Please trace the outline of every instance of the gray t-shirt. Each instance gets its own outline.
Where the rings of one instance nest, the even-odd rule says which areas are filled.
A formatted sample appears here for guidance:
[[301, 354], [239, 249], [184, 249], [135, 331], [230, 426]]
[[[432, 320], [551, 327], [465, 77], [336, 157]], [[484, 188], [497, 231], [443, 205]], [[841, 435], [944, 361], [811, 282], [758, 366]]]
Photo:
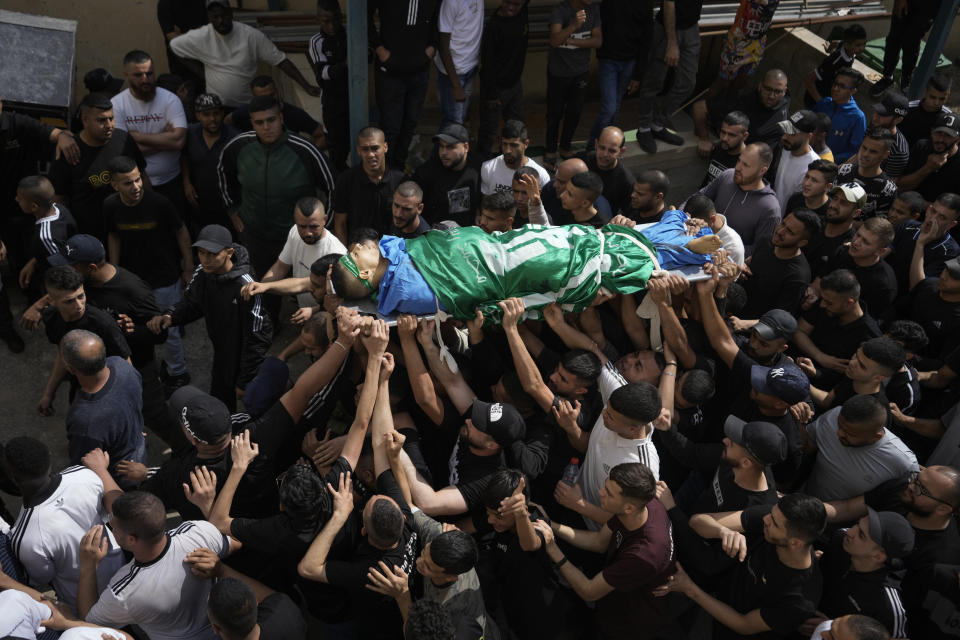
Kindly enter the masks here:
[[844, 446], [838, 438], [838, 418], [842, 407], [837, 407], [824, 414], [814, 422], [806, 426], [808, 441], [818, 447], [818, 454], [812, 471], [805, 484], [804, 492], [825, 501], [839, 500], [861, 495], [886, 481], [904, 476], [919, 469], [916, 456], [899, 438], [887, 429], [881, 439], [870, 445], [858, 447]]
[[[590, 68], [591, 49], [563, 44], [558, 47], [550, 47], [548, 62], [548, 71], [549, 75], [568, 78], [588, 73]], [[583, 7], [586, 14], [586, 21], [570, 35], [570, 39], [586, 39], [590, 38], [592, 30], [600, 26], [600, 19], [599, 8], [597, 3]], [[577, 10], [573, 8], [569, 0], [564, 0], [553, 6], [551, 13], [550, 24], [559, 24], [562, 30], [573, 23]]]

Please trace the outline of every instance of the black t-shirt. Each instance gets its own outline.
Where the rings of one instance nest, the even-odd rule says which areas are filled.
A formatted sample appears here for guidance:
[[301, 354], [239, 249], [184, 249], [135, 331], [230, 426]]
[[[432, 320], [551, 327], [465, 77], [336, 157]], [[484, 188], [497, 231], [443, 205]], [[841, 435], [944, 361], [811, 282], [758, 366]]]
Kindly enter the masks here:
[[127, 342], [120, 330], [114, 317], [91, 304], [87, 304], [83, 315], [78, 321], [66, 322], [54, 307], [48, 307], [43, 314], [43, 319], [48, 340], [55, 345], [59, 345], [63, 337], [70, 331], [77, 329], [87, 330], [99, 336], [104, 341], [107, 356], [117, 356], [125, 359], [130, 357], [131, 352]]
[[933, 112], [926, 111], [921, 105], [921, 100], [915, 100], [910, 103], [907, 114], [901, 122], [897, 125], [898, 131], [902, 132], [904, 136], [912, 145], [922, 139], [929, 139], [932, 129], [941, 113], [952, 113], [945, 106]]
[[829, 262], [823, 273], [829, 273], [839, 269], [846, 269], [852, 271], [861, 287], [861, 295], [860, 299], [866, 310], [877, 316], [882, 315], [893, 302], [897, 295], [897, 279], [892, 267], [884, 260], [880, 260], [875, 264], [868, 266], [858, 266], [845, 247], [840, 247], [837, 252]]
[[788, 119], [791, 97], [789, 90], [773, 108], [766, 107], [760, 100], [757, 90], [751, 89], [733, 98], [721, 96], [707, 103], [711, 126], [717, 131], [725, 115], [737, 109], [747, 115], [750, 121], [748, 143], [765, 142], [772, 148], [776, 147], [780, 141], [782, 136], [778, 123]]
[[258, 604], [257, 621], [260, 627], [260, 638], [264, 640], [306, 640], [309, 633], [307, 625], [298, 607], [290, 597], [282, 593], [273, 593]]
[[392, 498], [406, 517], [398, 544], [392, 549], [384, 550], [373, 547], [365, 537], [358, 546], [352, 558], [348, 560], [327, 562], [325, 568], [328, 584], [351, 591], [353, 615], [358, 627], [358, 638], [402, 638], [402, 624], [399, 612], [393, 599], [376, 593], [366, 588], [368, 570], [382, 561], [389, 566], [398, 566], [412, 578], [415, 574], [415, 561], [420, 551], [419, 539], [412, 526], [412, 514], [400, 490], [392, 471], [386, 470], [377, 479], [378, 493]]
[[888, 382], [885, 388], [885, 393], [890, 402], [896, 403], [901, 410], [907, 415], [914, 415], [922, 397], [922, 392], [918, 378], [918, 373], [912, 364], [906, 363], [902, 370], [895, 373]]
[[926, 279], [918, 284], [911, 293], [908, 317], [921, 325], [928, 337], [930, 343], [923, 351], [923, 355], [941, 359], [960, 344], [960, 302], [949, 302], [940, 297], [938, 290], [938, 280]]
[[501, 451], [492, 455], [482, 456], [476, 455], [471, 449], [467, 440], [461, 437], [456, 446], [456, 459], [451, 461], [455, 470], [456, 478], [455, 485], [462, 495], [470, 512], [483, 507], [482, 496], [492, 474], [506, 465]]
[[203, 131], [199, 122], [188, 126], [187, 140], [183, 152], [189, 163], [190, 180], [196, 191], [200, 209], [206, 213], [205, 219], [216, 219], [215, 213], [222, 212], [225, 217], [225, 209], [217, 170], [220, 156], [224, 146], [241, 132], [229, 125], [222, 125], [220, 136], [209, 148], [203, 136]]
[[103, 209], [107, 233], [118, 235], [120, 242], [120, 252], [118, 264], [141, 277], [154, 289], [172, 285], [179, 279], [182, 272], [180, 251], [176, 234], [184, 225], [172, 202], [156, 191], [146, 189], [140, 202], [133, 206], [127, 206], [117, 192], [104, 201]]
[[77, 165], [71, 165], [62, 157], [51, 165], [50, 178], [56, 193], [69, 198], [69, 206], [79, 227], [80, 232], [94, 235], [106, 243], [106, 233], [103, 214], [103, 202], [110, 195], [114, 193], [107, 168], [108, 163], [117, 156], [122, 155], [133, 158], [143, 175], [146, 170], [146, 160], [136, 144], [126, 131], [116, 128], [107, 144], [99, 147], [92, 147], [86, 144], [80, 135], [75, 137], [81, 156]]
[[837, 184], [846, 183], [854, 181], [862, 185], [866, 193], [866, 201], [862, 209], [861, 218], [865, 219], [878, 216], [886, 218], [890, 208], [898, 193], [897, 185], [883, 172], [874, 177], [865, 177], [860, 173], [858, 163], [844, 163], [838, 169]]
[[732, 154], [721, 148], [720, 144], [716, 143], [711, 151], [705, 176], [700, 186], [700, 190], [717, 178], [727, 169], [734, 168], [739, 158], [739, 153]]
[[[941, 168], [926, 176], [923, 180], [914, 190], [918, 192], [929, 202], [935, 201], [942, 193], [955, 191], [960, 180], [960, 151], [949, 157], [947, 161]], [[909, 175], [920, 169], [926, 162], [929, 156], [934, 152], [931, 140], [924, 135], [924, 139], [915, 142], [910, 150], [910, 157], [907, 167], [902, 175]]]
[[477, 154], [468, 153], [466, 166], [460, 172], [445, 168], [436, 156], [432, 157], [415, 170], [413, 178], [423, 190], [423, 217], [432, 224], [445, 220], [453, 220], [462, 226], [473, 226], [480, 204], [480, 172], [481, 160]]
[[[909, 269], [915, 247], [916, 238], [919, 234], [922, 223], [918, 220], [907, 220], [898, 225], [893, 243], [893, 251], [888, 255], [887, 259], [891, 264], [897, 277], [900, 293], [905, 295], [909, 290]], [[927, 244], [924, 249], [924, 275], [928, 278], [936, 278], [942, 273], [945, 262], [960, 255], [960, 246], [950, 233], [945, 233], [942, 237]]]
[[[840, 406], [845, 402], [854, 396], [858, 395], [853, 386], [853, 382], [850, 378], [843, 376], [840, 381], [836, 384], [832, 390], [834, 394], [834, 399], [833, 406]], [[884, 406], [888, 406], [889, 401], [884, 389], [882, 386], [877, 392], [865, 395], [870, 395], [878, 399]]]
[[388, 167], [380, 182], [372, 182], [359, 164], [338, 175], [336, 184], [333, 207], [335, 214], [347, 214], [348, 234], [357, 228], [370, 227], [382, 234], [388, 233], [392, 223], [392, 200], [394, 191], [407, 177], [401, 172]]
[[828, 264], [838, 251], [843, 250], [843, 245], [851, 241], [855, 233], [852, 227], [843, 233], [834, 237], [827, 237], [822, 231], [807, 244], [802, 250], [810, 265], [813, 278], [821, 277], [829, 273]]
[[[903, 603], [906, 609], [909, 628], [909, 638], [955, 638], [955, 627], [943, 613], [936, 610], [940, 607], [932, 606], [940, 599], [929, 597], [940, 591], [940, 587], [933, 578], [938, 568], [950, 566], [953, 586], [957, 584], [956, 565], [960, 565], [960, 536], [955, 518], [951, 518], [944, 530], [923, 530], [914, 528], [915, 536], [914, 550], [904, 561], [907, 570], [902, 583]], [[939, 626], [945, 622], [953, 629], [951, 633], [945, 633]]]
[[838, 317], [830, 316], [822, 307], [818, 306], [802, 314], [804, 319], [814, 327], [810, 335], [811, 341], [823, 352], [828, 355], [843, 359], [849, 359], [854, 354], [861, 343], [871, 338], [878, 337], [882, 334], [875, 320], [866, 311], [861, 317], [841, 326]]
[[[854, 59], [847, 54], [842, 43], [835, 50], [828, 54], [820, 64], [815, 71], [815, 85], [822, 98], [831, 95], [832, 86], [837, 73], [841, 68], [853, 66]], [[804, 99], [805, 105], [807, 109], [812, 109], [816, 102], [808, 92], [805, 92]]]
[[[808, 208], [805, 198], [801, 192], [796, 192], [788, 198], [785, 214], [801, 208]], [[816, 213], [823, 220], [826, 215], [826, 211], [829, 205], [829, 199], [818, 207], [811, 209], [810, 210]]]
[[[762, 518], [772, 509], [766, 505], [743, 510], [741, 521], [748, 544], [748, 552], [745, 561], [737, 565], [730, 578], [727, 603], [741, 613], [745, 614], [759, 608], [762, 619], [773, 631], [752, 636], [758, 638], [792, 637], [796, 634], [799, 626], [814, 615], [822, 592], [822, 579], [817, 561], [810, 548], [811, 566], [806, 569], [793, 569], [783, 564], [777, 554], [777, 547], [764, 541]], [[739, 637], [730, 630], [724, 627], [719, 637], [726, 638]]]
[[113, 278], [103, 283], [86, 282], [85, 287], [89, 302], [113, 317], [123, 314], [129, 316], [134, 324], [134, 332], [123, 334], [131, 350], [131, 362], [138, 368], [152, 360], [154, 356], [154, 346], [165, 341], [165, 333], [158, 335], [149, 330], [146, 325], [149, 320], [162, 312], [156, 302], [153, 291], [148, 284], [134, 274], [121, 267], [116, 267], [116, 272]]
[[[702, 8], [703, 0], [690, 0], [686, 2], [676, 3], [675, 10], [675, 27], [677, 31], [691, 28], [699, 23]], [[663, 20], [663, 2], [661, 0], [660, 9], [657, 13], [656, 20], [662, 24]]]
[[768, 466], [766, 473], [768, 486], [766, 490], [760, 491], [748, 490], [735, 483], [733, 469], [727, 464], [722, 462], [715, 471], [709, 485], [694, 502], [689, 511], [690, 514], [707, 513], [714, 513], [740, 510], [759, 505], [765, 505], [770, 508], [778, 502], [778, 498], [775, 480]]
[[590, 151], [582, 156], [589, 169], [601, 177], [603, 184], [603, 194], [610, 204], [614, 213], [624, 213], [629, 210], [632, 191], [636, 179], [621, 159], [613, 169], [603, 170], [597, 165], [596, 151]]
[[578, 221], [574, 218], [573, 212], [561, 208], [557, 214], [553, 216], [553, 221], [556, 226], [570, 225], [575, 224], [592, 226], [598, 229], [610, 222], [611, 218], [608, 214], [598, 209], [595, 215], [588, 220]]
[[811, 269], [805, 257], [801, 254], [787, 260], [782, 260], [775, 255], [771, 239], [767, 238], [758, 240], [750, 265], [753, 275], [744, 282], [743, 286], [747, 293], [747, 302], [740, 314], [741, 318], [756, 319], [772, 308], [779, 308], [791, 313], [795, 312], [805, 291], [811, 280]]

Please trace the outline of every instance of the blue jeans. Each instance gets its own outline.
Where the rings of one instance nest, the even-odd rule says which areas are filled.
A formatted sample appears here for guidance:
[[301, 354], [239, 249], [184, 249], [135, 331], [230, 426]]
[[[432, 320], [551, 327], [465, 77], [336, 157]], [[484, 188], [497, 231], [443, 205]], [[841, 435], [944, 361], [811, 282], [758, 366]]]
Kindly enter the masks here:
[[466, 117], [477, 69], [476, 67], [465, 73], [457, 75], [466, 95], [466, 100], [462, 102], [455, 102], [453, 95], [453, 87], [447, 75], [437, 70], [437, 88], [441, 111], [441, 125], [452, 123], [462, 124]]
[[[171, 326], [168, 330], [168, 337], [163, 346], [163, 359], [166, 365], [167, 373], [171, 376], [177, 376], [186, 372], [186, 365], [179, 327]], [[154, 289], [155, 299], [162, 312], [174, 307], [181, 298], [181, 283], [179, 279], [174, 284]]]
[[597, 77], [599, 84], [601, 101], [599, 111], [590, 132], [587, 144], [587, 150], [591, 148], [603, 129], [614, 124], [625, 92], [637, 60], [622, 61], [603, 59], [598, 59]]

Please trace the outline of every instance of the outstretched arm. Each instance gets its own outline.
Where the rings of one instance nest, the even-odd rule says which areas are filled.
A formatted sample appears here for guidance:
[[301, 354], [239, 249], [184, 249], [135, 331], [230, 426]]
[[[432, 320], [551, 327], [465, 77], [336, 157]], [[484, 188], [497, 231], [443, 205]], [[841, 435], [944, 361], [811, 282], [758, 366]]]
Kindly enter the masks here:
[[444, 415], [444, 407], [438, 396], [433, 382], [422, 359], [416, 340], [417, 319], [414, 315], [404, 314], [398, 317], [397, 326], [403, 358], [414, 397], [418, 405], [433, 422], [438, 425], [442, 423]]
[[520, 336], [517, 324], [523, 315], [525, 309], [523, 301], [518, 298], [511, 298], [498, 303], [503, 312], [502, 325], [522, 387], [537, 403], [543, 411], [550, 411], [553, 404], [554, 394], [544, 382], [538, 369]]
[[435, 320], [421, 320], [418, 332], [418, 338], [424, 350], [431, 370], [446, 390], [449, 398], [457, 410], [462, 414], [468, 410], [477, 396], [467, 383], [460, 372], [453, 373], [442, 359], [439, 347], [433, 341], [435, 326]]

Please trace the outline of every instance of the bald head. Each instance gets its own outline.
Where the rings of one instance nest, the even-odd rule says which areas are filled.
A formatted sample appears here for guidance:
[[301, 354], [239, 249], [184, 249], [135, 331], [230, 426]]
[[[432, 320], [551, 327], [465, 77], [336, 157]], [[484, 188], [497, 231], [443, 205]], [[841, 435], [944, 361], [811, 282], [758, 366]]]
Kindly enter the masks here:
[[759, 98], [762, 104], [768, 108], [773, 108], [783, 99], [786, 94], [788, 87], [788, 81], [787, 76], [782, 70], [774, 68], [767, 71], [759, 83], [757, 89]]
[[76, 329], [69, 332], [63, 337], [60, 344], [61, 356], [67, 368], [74, 372], [79, 376], [90, 376], [99, 373], [105, 366], [106, 355], [105, 346], [100, 337], [89, 331]]
[[570, 158], [559, 164], [553, 181], [557, 197], [561, 195], [566, 188], [568, 182], [573, 176], [589, 171], [588, 167], [582, 159], [576, 158]]
[[605, 171], [611, 170], [615, 168], [623, 152], [624, 142], [624, 134], [622, 130], [615, 126], [610, 126], [603, 129], [599, 137], [596, 142], [596, 155], [598, 168]]

